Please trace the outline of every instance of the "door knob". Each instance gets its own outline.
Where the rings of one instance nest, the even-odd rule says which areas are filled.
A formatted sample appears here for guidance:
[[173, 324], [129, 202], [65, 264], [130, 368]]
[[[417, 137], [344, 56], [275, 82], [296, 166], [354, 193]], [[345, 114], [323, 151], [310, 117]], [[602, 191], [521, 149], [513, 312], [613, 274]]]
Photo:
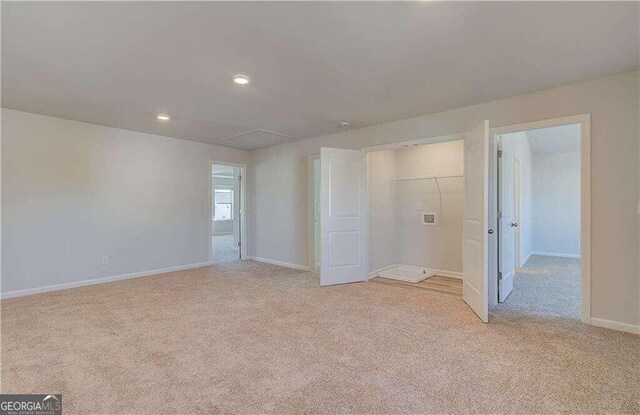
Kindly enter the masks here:
[[494, 230], [493, 229], [489, 229], [488, 232], [489, 234], [493, 234], [494, 232]]
[[518, 223], [516, 222], [512, 222], [511, 225], [511, 227], [518, 227]]

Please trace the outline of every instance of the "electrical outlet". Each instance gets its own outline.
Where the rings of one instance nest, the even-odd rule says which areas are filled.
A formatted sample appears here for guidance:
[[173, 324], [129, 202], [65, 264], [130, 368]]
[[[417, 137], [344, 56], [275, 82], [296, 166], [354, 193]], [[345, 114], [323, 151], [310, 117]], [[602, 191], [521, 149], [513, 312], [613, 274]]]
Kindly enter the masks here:
[[418, 211], [422, 211], [423, 207], [421, 202], [417, 202], [416, 205], [416, 210]]
[[103, 256], [102, 259], [102, 265], [107, 265], [109, 262], [109, 257], [107, 256]]

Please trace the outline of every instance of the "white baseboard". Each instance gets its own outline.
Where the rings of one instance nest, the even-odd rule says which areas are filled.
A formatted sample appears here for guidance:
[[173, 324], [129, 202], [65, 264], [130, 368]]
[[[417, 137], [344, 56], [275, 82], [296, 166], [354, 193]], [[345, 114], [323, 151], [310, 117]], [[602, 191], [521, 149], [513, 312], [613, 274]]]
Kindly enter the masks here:
[[640, 334], [640, 326], [626, 323], [599, 318], [591, 317], [590, 320], [590, 324], [599, 327], [607, 328], [635, 334]]
[[52, 285], [28, 289], [10, 291], [0, 293], [0, 298], [5, 299], [25, 296], [54, 291], [112, 282], [129, 279], [166, 273], [197, 268], [208, 266], [212, 264], [211, 262], [197, 263], [165, 268], [139, 272], [118, 275], [114, 276], [91, 279], [73, 282]]
[[533, 253], [530, 252], [524, 259], [524, 260], [521, 261], [520, 267], [523, 267], [527, 262], [529, 260]]
[[557, 253], [553, 252], [533, 251], [532, 251], [530, 255], [550, 256], [555, 257], [573, 258], [580, 259], [582, 255], [578, 254]]
[[418, 267], [399, 264], [395, 264], [385, 267], [381, 268], [370, 273], [369, 274], [369, 278], [375, 277], [380, 273], [395, 267], [403, 267], [411, 269], [421, 270], [427, 270], [428, 272], [432, 272], [437, 275], [447, 277], [460, 279], [464, 278], [461, 272], [450, 271], [446, 270], [442, 270], [423, 267]]
[[249, 256], [245, 258], [247, 259], [268, 264], [281, 266], [283, 267], [295, 269], [305, 271], [309, 271], [309, 267], [301, 265], [295, 264], [274, 260], [259, 257]]

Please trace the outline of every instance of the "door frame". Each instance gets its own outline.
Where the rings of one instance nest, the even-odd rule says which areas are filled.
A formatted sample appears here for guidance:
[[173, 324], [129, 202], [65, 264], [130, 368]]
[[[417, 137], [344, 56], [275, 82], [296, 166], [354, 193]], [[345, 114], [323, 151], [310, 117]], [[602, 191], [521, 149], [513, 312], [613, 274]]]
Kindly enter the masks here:
[[[581, 129], [581, 141], [580, 186], [581, 254], [581, 321], [591, 325], [591, 235], [590, 231], [591, 217], [591, 160], [590, 113], [581, 114], [499, 127], [490, 129], [490, 140], [496, 142], [499, 135], [525, 131], [535, 129], [553, 127], [572, 124], [579, 124]], [[497, 305], [497, 267], [495, 272], [489, 272], [489, 305]], [[490, 163], [490, 168], [489, 177], [493, 178], [490, 186], [496, 187], [497, 163]], [[497, 217], [497, 192], [490, 206], [490, 217], [495, 221]], [[490, 262], [497, 261], [497, 255], [494, 255]]]
[[[241, 182], [240, 185], [240, 240], [241, 244], [240, 251], [240, 260], [248, 259], [247, 254], [247, 226], [246, 213], [247, 209], [246, 202], [246, 188], [248, 183], [246, 173], [246, 164], [241, 164], [214, 160], [210, 160], [209, 167], [209, 182], [208, 199], [209, 210], [208, 219], [209, 233], [211, 233], [213, 226], [213, 219], [212, 215], [213, 209], [213, 188], [212, 165], [225, 165], [238, 168], [240, 169]], [[212, 236], [209, 235], [208, 240], [208, 252], [209, 264], [213, 263], [212, 242]]]
[[307, 167], [308, 171], [307, 178], [308, 178], [307, 183], [308, 190], [307, 194], [308, 218], [308, 264], [309, 270], [313, 272], [316, 270], [314, 260], [315, 233], [314, 220], [314, 211], [315, 207], [313, 202], [314, 198], [314, 160], [320, 160], [320, 154], [318, 153], [307, 157]]

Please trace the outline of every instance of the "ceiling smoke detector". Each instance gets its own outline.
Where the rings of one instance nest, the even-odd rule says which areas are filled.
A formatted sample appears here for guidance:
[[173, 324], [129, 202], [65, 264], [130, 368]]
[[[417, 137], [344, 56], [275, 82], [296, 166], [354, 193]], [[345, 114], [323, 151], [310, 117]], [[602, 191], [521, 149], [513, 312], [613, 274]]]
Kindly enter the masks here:
[[350, 125], [350, 123], [346, 121], [344, 121], [340, 123], [340, 127], [344, 128], [348, 128]]

